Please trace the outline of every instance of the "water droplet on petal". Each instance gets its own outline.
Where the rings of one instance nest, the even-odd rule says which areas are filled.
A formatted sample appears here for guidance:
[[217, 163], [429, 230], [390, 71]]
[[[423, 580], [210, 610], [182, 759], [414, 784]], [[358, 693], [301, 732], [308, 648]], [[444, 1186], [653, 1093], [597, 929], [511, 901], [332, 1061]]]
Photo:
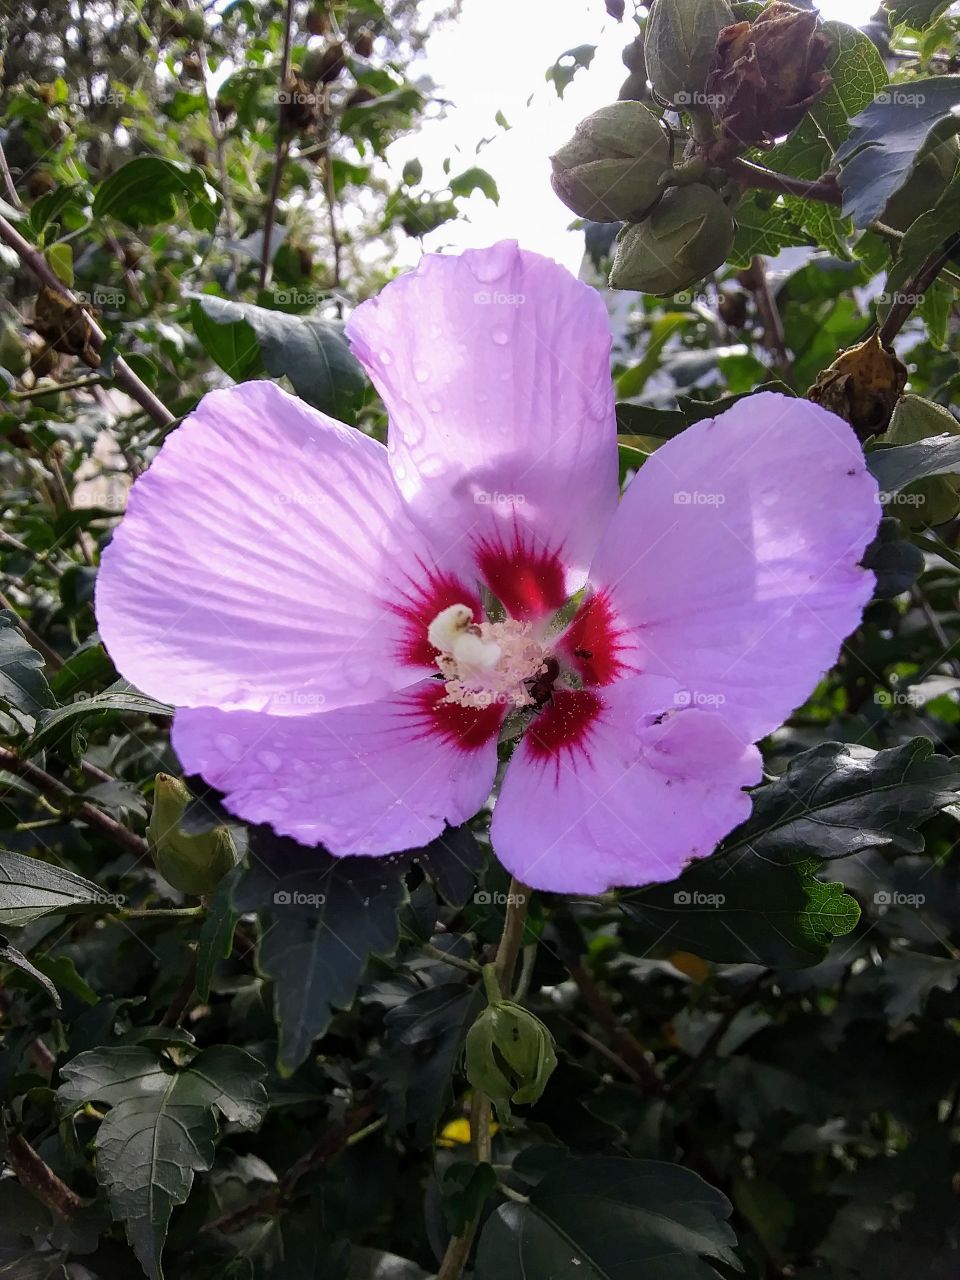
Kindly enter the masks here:
[[509, 331], [503, 326], [499, 325], [494, 327], [491, 333], [492, 340], [498, 345], [504, 345], [508, 343], [509, 339]]
[[422, 384], [428, 381], [429, 377], [429, 371], [424, 365], [414, 365], [414, 376], [416, 381]]
[[443, 403], [439, 397], [433, 396], [427, 402], [428, 408], [433, 413], [440, 413], [443, 409]]
[[264, 751], [259, 753], [257, 759], [262, 766], [270, 772], [277, 772], [281, 767], [282, 763], [282, 759], [276, 752], [270, 751]]
[[239, 761], [243, 754], [243, 748], [241, 742], [234, 735], [223, 733], [215, 735], [214, 744], [219, 753], [230, 761], [235, 762]]
[[392, 356], [389, 350], [385, 349], [381, 349], [379, 353], [379, 359], [384, 366], [389, 366], [392, 362]]

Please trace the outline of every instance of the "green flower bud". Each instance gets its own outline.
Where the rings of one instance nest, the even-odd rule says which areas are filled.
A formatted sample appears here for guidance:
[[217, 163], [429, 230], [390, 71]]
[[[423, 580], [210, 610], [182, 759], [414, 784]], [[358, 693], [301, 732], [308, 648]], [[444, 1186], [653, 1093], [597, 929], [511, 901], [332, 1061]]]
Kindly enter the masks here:
[[638, 102], [625, 100], [611, 104], [591, 114], [578, 125], [573, 138], [552, 157], [552, 184], [557, 195], [574, 212], [584, 218], [599, 222], [623, 221], [642, 216], [659, 198], [658, 180], [671, 161], [669, 141], [655, 114]]
[[465, 1045], [466, 1073], [471, 1085], [488, 1096], [502, 1116], [509, 1117], [511, 1104], [535, 1103], [542, 1094], [557, 1062], [550, 1031], [532, 1013], [512, 1001], [502, 1000], [488, 1006], [468, 1032]]
[[686, 288], [723, 263], [731, 250], [735, 231], [733, 219], [719, 192], [703, 184], [696, 183], [686, 186], [670, 188], [646, 221], [626, 225], [620, 233], [610, 279], [610, 287], [660, 295], [670, 295]]
[[237, 852], [229, 830], [224, 825], [198, 835], [188, 835], [181, 831], [180, 822], [192, 796], [182, 780], [161, 773], [156, 776], [153, 809], [147, 831], [147, 838], [157, 868], [170, 885], [186, 894], [201, 895], [211, 892], [237, 861]]
[[721, 30], [735, 21], [733, 10], [727, 0], [654, 0], [645, 30], [644, 48], [647, 74], [657, 95], [663, 100], [684, 108], [705, 106], [704, 89]]

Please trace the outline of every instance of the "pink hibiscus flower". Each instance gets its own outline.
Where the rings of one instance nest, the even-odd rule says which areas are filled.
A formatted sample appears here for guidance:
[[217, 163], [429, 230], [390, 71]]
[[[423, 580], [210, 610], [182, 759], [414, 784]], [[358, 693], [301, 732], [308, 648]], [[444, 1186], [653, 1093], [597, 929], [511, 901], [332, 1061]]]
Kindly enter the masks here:
[[382, 855], [422, 845], [478, 812], [493, 790], [501, 734], [521, 730], [495, 805], [490, 839], [508, 870], [535, 888], [582, 893], [672, 879], [746, 817], [762, 763], [754, 743], [782, 723], [832, 664], [870, 597], [874, 578], [858, 563], [878, 524], [877, 492], [854, 434], [842, 420], [805, 400], [761, 393], [667, 441], [643, 466], [620, 502], [607, 316], [600, 297], [555, 263], [506, 243], [456, 256], [430, 256], [355, 311], [346, 328], [354, 349], [387, 405], [388, 448], [260, 380], [210, 394], [170, 437], [132, 491], [127, 511], [104, 554], [95, 598], [101, 635], [119, 671], [143, 691], [177, 705], [172, 742], [184, 768], [221, 790], [229, 812], [338, 855]]

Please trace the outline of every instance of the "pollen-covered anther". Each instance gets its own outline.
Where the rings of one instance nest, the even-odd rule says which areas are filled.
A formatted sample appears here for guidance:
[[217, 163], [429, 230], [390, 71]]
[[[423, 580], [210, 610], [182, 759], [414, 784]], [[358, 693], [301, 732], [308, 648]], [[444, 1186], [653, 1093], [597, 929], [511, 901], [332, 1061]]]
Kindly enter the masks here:
[[533, 637], [531, 624], [512, 619], [496, 622], [474, 622], [472, 610], [468, 606], [457, 604], [442, 610], [431, 623], [427, 633], [430, 643], [439, 651], [436, 663], [446, 683], [446, 696], [444, 701], [470, 707], [482, 708], [497, 703], [515, 708], [533, 705], [528, 684], [544, 670], [544, 647]]

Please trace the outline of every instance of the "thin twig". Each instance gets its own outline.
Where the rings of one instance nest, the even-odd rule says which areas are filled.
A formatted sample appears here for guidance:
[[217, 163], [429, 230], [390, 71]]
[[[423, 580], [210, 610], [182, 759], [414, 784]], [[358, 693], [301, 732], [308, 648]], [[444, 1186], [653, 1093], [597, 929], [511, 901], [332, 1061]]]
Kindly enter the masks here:
[[[0, 216], [0, 239], [14, 251], [23, 263], [41, 283], [55, 291], [75, 305], [80, 305], [75, 295], [57, 276], [49, 266], [41, 253], [33, 246], [4, 218]], [[119, 355], [113, 362], [114, 381], [139, 404], [158, 426], [166, 427], [176, 420], [170, 411], [134, 372]], [[86, 309], [83, 309], [89, 323], [94, 345], [99, 348], [106, 342], [106, 335]]]
[[[494, 970], [500, 989], [505, 997], [509, 997], [513, 989], [513, 979], [522, 942], [532, 891], [527, 885], [514, 878], [510, 885], [503, 929], [494, 962]], [[492, 1112], [490, 1100], [482, 1091], [475, 1089], [471, 1099], [470, 1127], [475, 1165], [491, 1163], [491, 1136], [490, 1131]], [[468, 1259], [479, 1224], [480, 1214], [479, 1209], [461, 1234], [452, 1236], [448, 1243], [436, 1280], [459, 1280]]]
[[758, 255], [754, 255], [748, 268], [738, 273], [738, 280], [752, 295], [763, 326], [763, 343], [773, 357], [776, 372], [787, 385], [791, 385], [793, 372], [791, 359], [787, 350], [784, 329], [778, 306], [770, 286], [764, 258]]
[[595, 1021], [607, 1032], [618, 1054], [637, 1074], [651, 1092], [659, 1092], [662, 1088], [662, 1082], [640, 1042], [625, 1028], [591, 976], [581, 964], [570, 967], [570, 973]]
[[[259, 289], [264, 289], [269, 279], [271, 266], [270, 250], [283, 169], [286, 161], [289, 146], [280, 112], [278, 120], [276, 147], [271, 185], [264, 217], [263, 238], [259, 280]], [[289, 79], [292, 42], [293, 0], [287, 0], [285, 12], [284, 39], [279, 81], [280, 91], [285, 91]]]
[[149, 846], [144, 838], [131, 831], [87, 801], [81, 799], [65, 784], [33, 763], [22, 759], [9, 749], [0, 746], [0, 769], [13, 774], [30, 783], [58, 809], [73, 814], [117, 845], [140, 858], [147, 857], [149, 853]]
[[7, 1149], [7, 1161], [20, 1183], [61, 1219], [69, 1219], [88, 1203], [70, 1189], [50, 1168], [21, 1134], [14, 1134], [9, 1139]]
[[907, 284], [896, 294], [898, 301], [894, 302], [878, 330], [878, 336], [882, 346], [890, 347], [925, 292], [934, 282], [960, 243], [960, 233], [951, 237], [945, 245], [930, 255]]
[[786, 194], [839, 206], [842, 202], [842, 192], [833, 176], [827, 175], [812, 182], [790, 177], [761, 167], [744, 160], [737, 158], [726, 162], [723, 167], [732, 179], [741, 185], [771, 190], [781, 194]]
[[2, 176], [4, 183], [11, 205], [17, 209], [22, 209], [23, 206], [13, 180], [12, 176], [2, 145], [0, 145], [0, 176]]

